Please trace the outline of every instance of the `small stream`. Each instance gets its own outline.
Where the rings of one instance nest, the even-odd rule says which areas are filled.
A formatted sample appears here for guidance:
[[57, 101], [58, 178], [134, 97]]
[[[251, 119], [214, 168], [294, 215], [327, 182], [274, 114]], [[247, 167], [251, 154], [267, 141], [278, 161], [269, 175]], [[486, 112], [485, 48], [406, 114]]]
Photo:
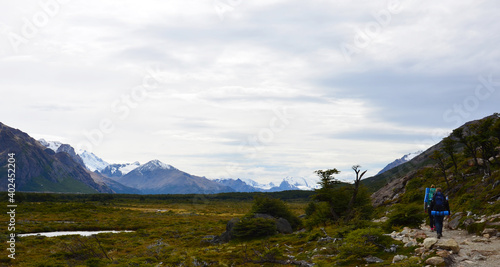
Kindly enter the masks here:
[[46, 232], [34, 233], [20, 234], [16, 235], [19, 237], [34, 236], [41, 236], [52, 237], [68, 235], [72, 235], [89, 236], [98, 234], [103, 233], [117, 233], [130, 232], [134, 232], [132, 231], [123, 230], [125, 231], [106, 230], [108, 231], [66, 231]]

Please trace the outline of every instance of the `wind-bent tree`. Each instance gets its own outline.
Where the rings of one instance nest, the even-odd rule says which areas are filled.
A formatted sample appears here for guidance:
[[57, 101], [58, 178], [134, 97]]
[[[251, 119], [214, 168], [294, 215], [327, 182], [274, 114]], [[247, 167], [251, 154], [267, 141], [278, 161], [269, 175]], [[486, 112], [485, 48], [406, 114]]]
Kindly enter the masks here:
[[367, 171], [368, 170], [366, 170], [360, 174], [361, 169], [360, 171], [361, 166], [359, 165], [355, 165], [351, 167], [354, 171], [356, 175], [356, 177], [354, 181], [354, 190], [350, 201], [348, 205], [347, 214], [345, 218], [346, 220], [347, 221], [351, 219], [353, 215], [353, 207], [359, 190], [360, 182], [363, 176]]
[[324, 171], [322, 170], [317, 170], [313, 172], [318, 175], [320, 177], [320, 181], [318, 184], [322, 187], [320, 188], [325, 188], [330, 189], [336, 187], [334, 186], [340, 183], [333, 175], [341, 173], [335, 168], [333, 169], [329, 169]]

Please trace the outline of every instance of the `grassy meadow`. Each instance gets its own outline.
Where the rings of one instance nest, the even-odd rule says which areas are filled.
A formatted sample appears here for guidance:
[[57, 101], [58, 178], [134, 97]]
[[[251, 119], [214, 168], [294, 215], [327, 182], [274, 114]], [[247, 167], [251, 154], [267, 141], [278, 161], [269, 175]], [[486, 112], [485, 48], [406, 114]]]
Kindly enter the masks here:
[[[38, 236], [18, 237], [16, 243], [16, 259], [9, 259], [5, 248], [0, 262], [1, 266], [209, 266], [262, 266], [256, 262], [274, 248], [276, 257], [282, 257], [285, 249], [296, 254], [303, 250], [307, 239], [307, 234], [278, 235], [264, 239], [244, 241], [233, 241], [227, 244], [209, 244], [210, 235], [219, 235], [225, 231], [226, 224], [231, 218], [241, 217], [250, 210], [252, 203], [252, 196], [248, 195], [238, 198], [230, 197], [218, 199], [206, 195], [168, 196], [146, 196], [26, 194], [17, 197], [22, 199], [16, 210], [16, 234], [39, 232], [99, 230], [131, 230], [135, 232], [114, 234], [108, 233], [90, 237], [74, 236], [46, 237]], [[308, 201], [307, 197], [287, 201], [288, 207], [297, 215], [303, 214]], [[6, 226], [2, 229], [2, 235], [6, 241], [9, 233]], [[4, 226], [8, 224], [8, 216], [0, 216]]]

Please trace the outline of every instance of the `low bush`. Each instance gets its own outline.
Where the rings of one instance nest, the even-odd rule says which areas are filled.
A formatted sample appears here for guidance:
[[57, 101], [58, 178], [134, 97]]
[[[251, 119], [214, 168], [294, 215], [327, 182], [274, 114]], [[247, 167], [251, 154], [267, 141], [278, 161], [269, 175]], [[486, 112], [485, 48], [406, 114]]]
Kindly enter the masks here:
[[301, 220], [297, 216], [292, 213], [284, 201], [268, 197], [256, 197], [250, 212], [251, 215], [260, 213], [270, 215], [276, 218], [283, 218], [287, 220], [295, 231], [297, 229], [302, 225]]
[[403, 227], [418, 228], [426, 217], [426, 215], [423, 209], [422, 205], [416, 203], [414, 204], [406, 204], [408, 205], [398, 204], [393, 206], [393, 211], [389, 214], [389, 218], [386, 224], [386, 229], [389, 230], [395, 227]]
[[268, 236], [276, 234], [276, 225], [274, 220], [261, 218], [253, 218], [245, 217], [237, 223], [234, 227], [233, 231], [236, 238], [245, 239], [249, 239]]
[[361, 228], [348, 233], [342, 244], [338, 249], [339, 253], [337, 256], [338, 259], [345, 262], [357, 259], [376, 254], [380, 251], [391, 246], [392, 240], [390, 237], [384, 235], [384, 232], [379, 228]]
[[325, 225], [331, 221], [331, 214], [329, 205], [325, 202], [310, 202], [307, 207], [306, 210], [307, 219], [305, 221], [305, 226], [310, 229], [318, 225]]

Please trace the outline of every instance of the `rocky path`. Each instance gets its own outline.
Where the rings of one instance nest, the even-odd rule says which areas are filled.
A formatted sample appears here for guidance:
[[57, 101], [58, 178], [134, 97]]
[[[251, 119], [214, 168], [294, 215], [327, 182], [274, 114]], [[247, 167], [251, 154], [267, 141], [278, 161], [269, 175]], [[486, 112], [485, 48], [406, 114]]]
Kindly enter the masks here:
[[[452, 254], [450, 257], [453, 261], [450, 266], [457, 267], [482, 266], [487, 267], [496, 267], [500, 266], [500, 239], [496, 236], [488, 237], [469, 235], [465, 230], [444, 230], [442, 239], [454, 239], [458, 244], [461, 250], [456, 254]], [[426, 233], [429, 237], [434, 237], [436, 236], [435, 232], [431, 232], [427, 226]]]
[[[471, 235], [463, 230], [454, 230], [444, 229], [441, 241], [447, 241], [451, 239], [455, 240], [459, 247], [459, 252], [449, 255], [448, 258], [452, 260], [448, 265], [454, 267], [469, 267], [473, 266], [496, 267], [500, 266], [500, 239], [496, 233], [488, 237], [488, 235], [482, 236]], [[434, 238], [438, 235], [434, 232], [433, 233], [427, 225], [419, 231], [423, 231], [427, 237]]]

